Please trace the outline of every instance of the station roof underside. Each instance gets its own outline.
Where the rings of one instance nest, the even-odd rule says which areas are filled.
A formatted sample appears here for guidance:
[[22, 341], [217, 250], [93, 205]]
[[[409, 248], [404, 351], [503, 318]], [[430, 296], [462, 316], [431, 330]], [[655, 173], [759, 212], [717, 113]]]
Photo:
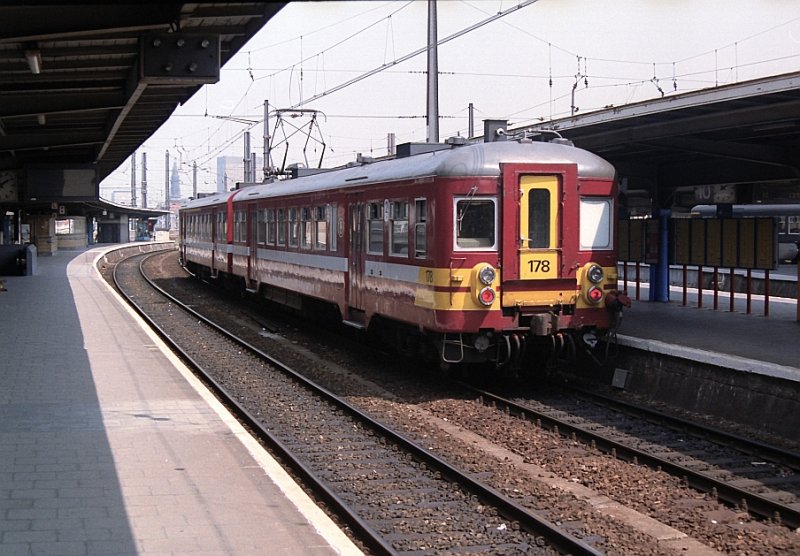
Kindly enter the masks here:
[[284, 2], [164, 2], [153, 3], [88, 3], [84, 4], [3, 2], [0, 9], [0, 169], [22, 168], [28, 165], [96, 164], [99, 181], [113, 171], [166, 121], [178, 106], [200, 89], [201, 84], [148, 83], [141, 78], [141, 38], [147, 33], [180, 32], [219, 36], [219, 65], [223, 65], [284, 6]]
[[682, 186], [765, 181], [792, 181], [800, 178], [800, 72], [796, 72], [745, 82], [659, 98], [655, 100], [606, 109], [525, 127], [532, 130], [553, 129], [579, 146], [600, 155], [615, 165], [620, 175], [628, 178], [633, 187], [657, 183], [660, 188], [668, 189]]

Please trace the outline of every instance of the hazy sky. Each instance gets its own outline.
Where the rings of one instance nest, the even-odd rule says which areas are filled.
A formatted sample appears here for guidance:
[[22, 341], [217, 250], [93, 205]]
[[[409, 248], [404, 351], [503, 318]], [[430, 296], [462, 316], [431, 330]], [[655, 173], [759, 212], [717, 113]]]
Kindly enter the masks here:
[[[800, 70], [800, 3], [796, 0], [541, 0], [439, 46], [439, 85], [440, 139], [467, 132], [469, 103], [474, 103], [476, 132], [481, 134], [483, 118], [507, 118], [516, 125], [566, 116], [574, 109], [580, 114], [611, 105], [619, 105], [739, 81]], [[220, 82], [203, 88], [138, 150], [148, 154], [148, 205], [164, 200], [164, 151], [181, 163], [181, 184], [186, 196], [191, 192], [191, 164], [197, 161], [199, 191], [215, 191], [217, 155], [243, 156], [243, 132], [262, 117], [265, 98], [273, 107], [319, 109], [320, 134], [326, 145], [323, 166], [339, 165], [355, 159], [357, 153], [378, 156], [386, 154], [387, 133], [395, 133], [397, 143], [426, 140], [426, 57], [424, 53], [397, 65], [393, 62], [425, 46], [427, 39], [427, 2], [293, 2], [283, 9], [222, 69]], [[439, 40], [519, 4], [506, 0], [441, 0], [437, 3]], [[130, 185], [130, 165], [127, 161], [101, 184], [101, 196], [127, 204]], [[304, 136], [291, 136], [288, 162], [303, 162], [304, 155], [315, 167], [323, 148], [312, 141], [303, 155]], [[386, 64], [388, 69], [309, 103], [305, 101]], [[263, 126], [251, 127], [251, 151], [263, 152]], [[288, 125], [301, 126], [308, 120], [294, 117]], [[279, 163], [284, 153], [283, 145], [274, 155]]]

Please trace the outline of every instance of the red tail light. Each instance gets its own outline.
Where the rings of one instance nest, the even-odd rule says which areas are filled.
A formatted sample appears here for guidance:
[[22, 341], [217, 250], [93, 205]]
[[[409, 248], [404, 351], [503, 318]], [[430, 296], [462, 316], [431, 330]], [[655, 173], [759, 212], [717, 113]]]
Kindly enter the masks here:
[[491, 287], [487, 287], [482, 289], [479, 293], [479, 299], [482, 304], [486, 306], [491, 306], [495, 300], [496, 296], [496, 293]]
[[604, 295], [601, 289], [596, 286], [592, 286], [587, 292], [586, 297], [588, 302], [595, 304], [597, 304], [603, 299]]

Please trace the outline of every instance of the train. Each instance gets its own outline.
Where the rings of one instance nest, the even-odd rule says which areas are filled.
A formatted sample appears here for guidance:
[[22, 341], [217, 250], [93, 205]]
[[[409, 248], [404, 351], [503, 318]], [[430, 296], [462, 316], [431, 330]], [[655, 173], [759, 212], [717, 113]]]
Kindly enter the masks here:
[[603, 159], [564, 140], [540, 141], [525, 137], [515, 139], [498, 132], [496, 141], [397, 145], [398, 155], [296, 177], [253, 184], [238, 184], [234, 190], [186, 201], [179, 210], [180, 259], [186, 268], [203, 279], [231, 282], [248, 292], [314, 316], [324, 314], [381, 339], [405, 355], [433, 358], [444, 368], [473, 365], [520, 375], [587, 352], [595, 361], [612, 338], [629, 298], [617, 288], [616, 224], [617, 186], [614, 167]]

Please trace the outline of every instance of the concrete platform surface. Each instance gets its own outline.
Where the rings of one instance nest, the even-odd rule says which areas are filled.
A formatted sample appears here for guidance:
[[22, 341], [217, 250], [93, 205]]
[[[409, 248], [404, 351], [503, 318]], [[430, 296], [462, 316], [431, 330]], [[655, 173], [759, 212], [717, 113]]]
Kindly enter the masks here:
[[[797, 320], [797, 303], [796, 299], [771, 298], [769, 302], [769, 316], [764, 317], [764, 297], [754, 294], [751, 299], [751, 314], [746, 314], [747, 301], [745, 294], [734, 294], [734, 312], [730, 311], [730, 295], [721, 291], [718, 300], [718, 309], [713, 309], [713, 293], [704, 290], [702, 307], [698, 307], [698, 291], [692, 288], [688, 290], [687, 305], [683, 305], [683, 288], [670, 287], [670, 302], [648, 302], [648, 284], [642, 284], [639, 301], [634, 300], [631, 308], [625, 310], [619, 332], [620, 344], [708, 363], [740, 371], [751, 372], [800, 382], [800, 324]], [[632, 297], [635, 289], [629, 282], [627, 289]]]
[[5, 278], [7, 291], [0, 294], [0, 555], [219, 555], [280, 554], [303, 555], [360, 554], [358, 550], [180, 363], [118, 298], [100, 277], [94, 265], [100, 249], [76, 252], [62, 251], [51, 257], [40, 257], [37, 276]]

